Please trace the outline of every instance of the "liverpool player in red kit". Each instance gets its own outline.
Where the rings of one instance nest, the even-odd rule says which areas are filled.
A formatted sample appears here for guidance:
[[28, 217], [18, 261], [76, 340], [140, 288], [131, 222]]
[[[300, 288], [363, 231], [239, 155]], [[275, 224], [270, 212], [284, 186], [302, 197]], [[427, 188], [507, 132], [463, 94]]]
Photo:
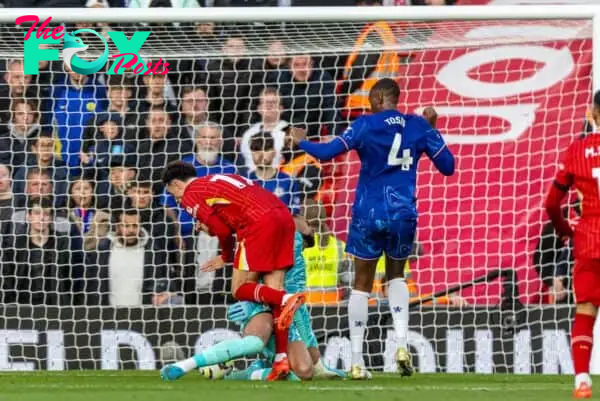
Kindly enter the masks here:
[[[274, 195], [248, 179], [233, 174], [215, 175], [197, 178], [195, 168], [190, 164], [179, 162], [172, 162], [163, 172], [163, 181], [167, 190], [173, 195], [184, 209], [198, 221], [200, 229], [219, 239], [222, 254], [202, 265], [203, 271], [210, 271], [222, 268], [228, 262], [233, 262], [232, 293], [239, 300], [268, 304], [272, 310], [275, 325], [274, 330], [277, 354], [270, 380], [285, 377], [290, 370], [286, 354], [289, 328], [295, 312], [304, 302], [304, 296], [300, 294], [287, 294], [282, 290], [286, 270], [294, 265], [294, 248], [295, 226], [294, 221], [287, 207]], [[233, 253], [234, 243], [233, 234], [237, 235], [237, 252]]]
[[[572, 143], [567, 150], [564, 160], [547, 197], [546, 208], [558, 235], [566, 241], [573, 238], [575, 265], [573, 276], [573, 284], [576, 303], [576, 312], [571, 333], [572, 355], [576, 372], [574, 398], [590, 398], [592, 394], [592, 385], [589, 373], [593, 339], [593, 329], [600, 301], [600, 133], [594, 133]], [[570, 188], [576, 189], [580, 194], [582, 205], [581, 218], [574, 231], [561, 212], [561, 202]], [[600, 126], [600, 91], [594, 95], [593, 119]]]

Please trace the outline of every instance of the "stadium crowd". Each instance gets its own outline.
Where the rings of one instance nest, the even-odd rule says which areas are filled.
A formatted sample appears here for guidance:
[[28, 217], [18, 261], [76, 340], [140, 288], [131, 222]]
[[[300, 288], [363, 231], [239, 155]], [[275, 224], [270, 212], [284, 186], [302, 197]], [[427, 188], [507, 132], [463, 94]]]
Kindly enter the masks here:
[[[314, 303], [337, 302], [345, 296], [341, 288], [351, 282], [351, 261], [343, 251], [344, 243], [330, 232], [327, 222], [334, 196], [335, 163], [322, 165], [286, 140], [286, 130], [293, 125], [305, 128], [312, 140], [323, 140], [347, 127], [348, 120], [360, 114], [364, 90], [372, 76], [377, 75], [387, 54], [357, 54], [331, 59], [303, 54], [288, 54], [281, 32], [268, 41], [267, 54], [259, 57], [248, 52], [248, 40], [234, 27], [200, 23], [194, 28], [197, 35], [222, 44], [221, 57], [169, 59], [166, 74], [79, 75], [60, 62], [41, 61], [39, 75], [25, 75], [23, 59], [8, 59], [0, 64], [0, 171], [0, 212], [1, 246], [0, 303], [60, 305], [102, 305], [125, 306], [173, 304], [213, 304], [227, 302], [227, 272], [202, 273], [197, 266], [219, 253], [217, 239], [195, 232], [193, 220], [162, 188], [159, 175], [170, 161], [181, 160], [194, 164], [198, 175], [237, 173], [259, 182], [282, 199], [294, 214], [304, 214], [315, 233], [315, 245], [306, 249], [308, 287], [317, 293]], [[194, 6], [192, 1], [165, 4], [154, 2], [131, 2], [130, 7], [166, 6], [181, 7]], [[116, 7], [118, 2], [86, 1], [88, 7]], [[362, 1], [358, 5], [381, 5], [379, 1]], [[107, 27], [96, 25], [98, 32]]]

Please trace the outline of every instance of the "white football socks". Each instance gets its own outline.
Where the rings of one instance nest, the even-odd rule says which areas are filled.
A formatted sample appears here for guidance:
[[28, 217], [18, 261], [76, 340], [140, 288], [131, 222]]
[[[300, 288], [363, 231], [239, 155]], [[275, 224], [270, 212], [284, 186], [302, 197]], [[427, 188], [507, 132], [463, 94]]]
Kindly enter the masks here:
[[592, 384], [591, 378], [589, 374], [587, 373], [580, 373], [575, 376], [575, 388], [579, 387], [581, 384], [585, 383], [591, 386]]
[[187, 373], [197, 368], [197, 364], [195, 359], [194, 357], [176, 362], [174, 365], [180, 368], [185, 372]]
[[354, 365], [358, 364], [364, 367], [363, 350], [364, 337], [368, 316], [368, 305], [369, 293], [353, 289], [349, 298], [348, 307], [348, 313], [350, 337], [351, 342], [352, 360], [352, 364]]
[[397, 278], [388, 282], [388, 298], [390, 310], [393, 320], [394, 330], [395, 330], [397, 346], [401, 348], [407, 348], [408, 325], [409, 315], [409, 290], [404, 278]]

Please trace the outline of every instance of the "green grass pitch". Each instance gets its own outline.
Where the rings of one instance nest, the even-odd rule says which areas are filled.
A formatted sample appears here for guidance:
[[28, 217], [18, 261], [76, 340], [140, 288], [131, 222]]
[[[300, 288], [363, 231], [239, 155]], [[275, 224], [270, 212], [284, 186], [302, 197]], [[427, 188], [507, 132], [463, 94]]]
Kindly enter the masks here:
[[176, 382], [167, 383], [160, 380], [158, 372], [124, 371], [88, 371], [82, 372], [0, 373], [0, 400], [21, 401], [198, 401], [385, 401], [533, 401], [571, 400], [572, 376], [512, 375], [458, 375], [438, 374], [416, 375], [410, 378], [402, 378], [392, 375], [376, 375], [372, 381], [316, 381], [299, 383], [283, 382], [274, 383], [210, 381], [199, 376], [192, 374]]

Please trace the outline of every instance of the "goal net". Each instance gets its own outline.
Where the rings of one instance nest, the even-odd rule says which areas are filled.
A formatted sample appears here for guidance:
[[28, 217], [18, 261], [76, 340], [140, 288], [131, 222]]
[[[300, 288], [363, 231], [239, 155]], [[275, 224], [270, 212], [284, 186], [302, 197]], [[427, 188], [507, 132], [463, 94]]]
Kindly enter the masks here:
[[[159, 180], [162, 169], [173, 160], [193, 162], [198, 175], [236, 173], [249, 177], [275, 193], [315, 230], [315, 245], [303, 249], [312, 322], [325, 361], [348, 370], [350, 362], [346, 302], [353, 276], [352, 260], [343, 252], [360, 164], [354, 152], [321, 164], [294, 148], [284, 139], [289, 126], [305, 128], [311, 140], [324, 142], [341, 133], [353, 119], [368, 111], [367, 93], [375, 78], [396, 78], [402, 90], [399, 110], [415, 114], [432, 105], [439, 115], [438, 126], [457, 159], [457, 173], [450, 179], [437, 174], [429, 160], [421, 160], [418, 179], [419, 233], [408, 268], [411, 285], [410, 344], [419, 372], [538, 373], [572, 373], [568, 336], [573, 299], [569, 279], [572, 262], [569, 247], [558, 247], [541, 206], [565, 146], [584, 132], [592, 85], [592, 20], [378, 21], [296, 22], [264, 17], [267, 22], [193, 22], [179, 20], [119, 22], [119, 10], [113, 18], [95, 22], [65, 22], [66, 32], [89, 29], [75, 34], [82, 42], [62, 39], [28, 48], [22, 38], [32, 24], [2, 20], [0, 108], [0, 213], [2, 231], [0, 289], [0, 370], [159, 368], [163, 363], [188, 356], [220, 340], [239, 335], [239, 327], [227, 320], [231, 267], [215, 273], [201, 273], [199, 266], [219, 253], [217, 240], [195, 231], [192, 219], [164, 190]], [[366, 362], [374, 369], [393, 371], [394, 346], [383, 271], [378, 268], [365, 344]], [[112, 63], [132, 61], [134, 54], [151, 66], [144, 76], [135, 64], [120, 70]], [[107, 45], [108, 61], [90, 75], [78, 74], [102, 56]], [[52, 30], [64, 21], [56, 17], [48, 26]], [[575, 197], [566, 212], [575, 216]], [[23, 74], [37, 65], [39, 72]]]

